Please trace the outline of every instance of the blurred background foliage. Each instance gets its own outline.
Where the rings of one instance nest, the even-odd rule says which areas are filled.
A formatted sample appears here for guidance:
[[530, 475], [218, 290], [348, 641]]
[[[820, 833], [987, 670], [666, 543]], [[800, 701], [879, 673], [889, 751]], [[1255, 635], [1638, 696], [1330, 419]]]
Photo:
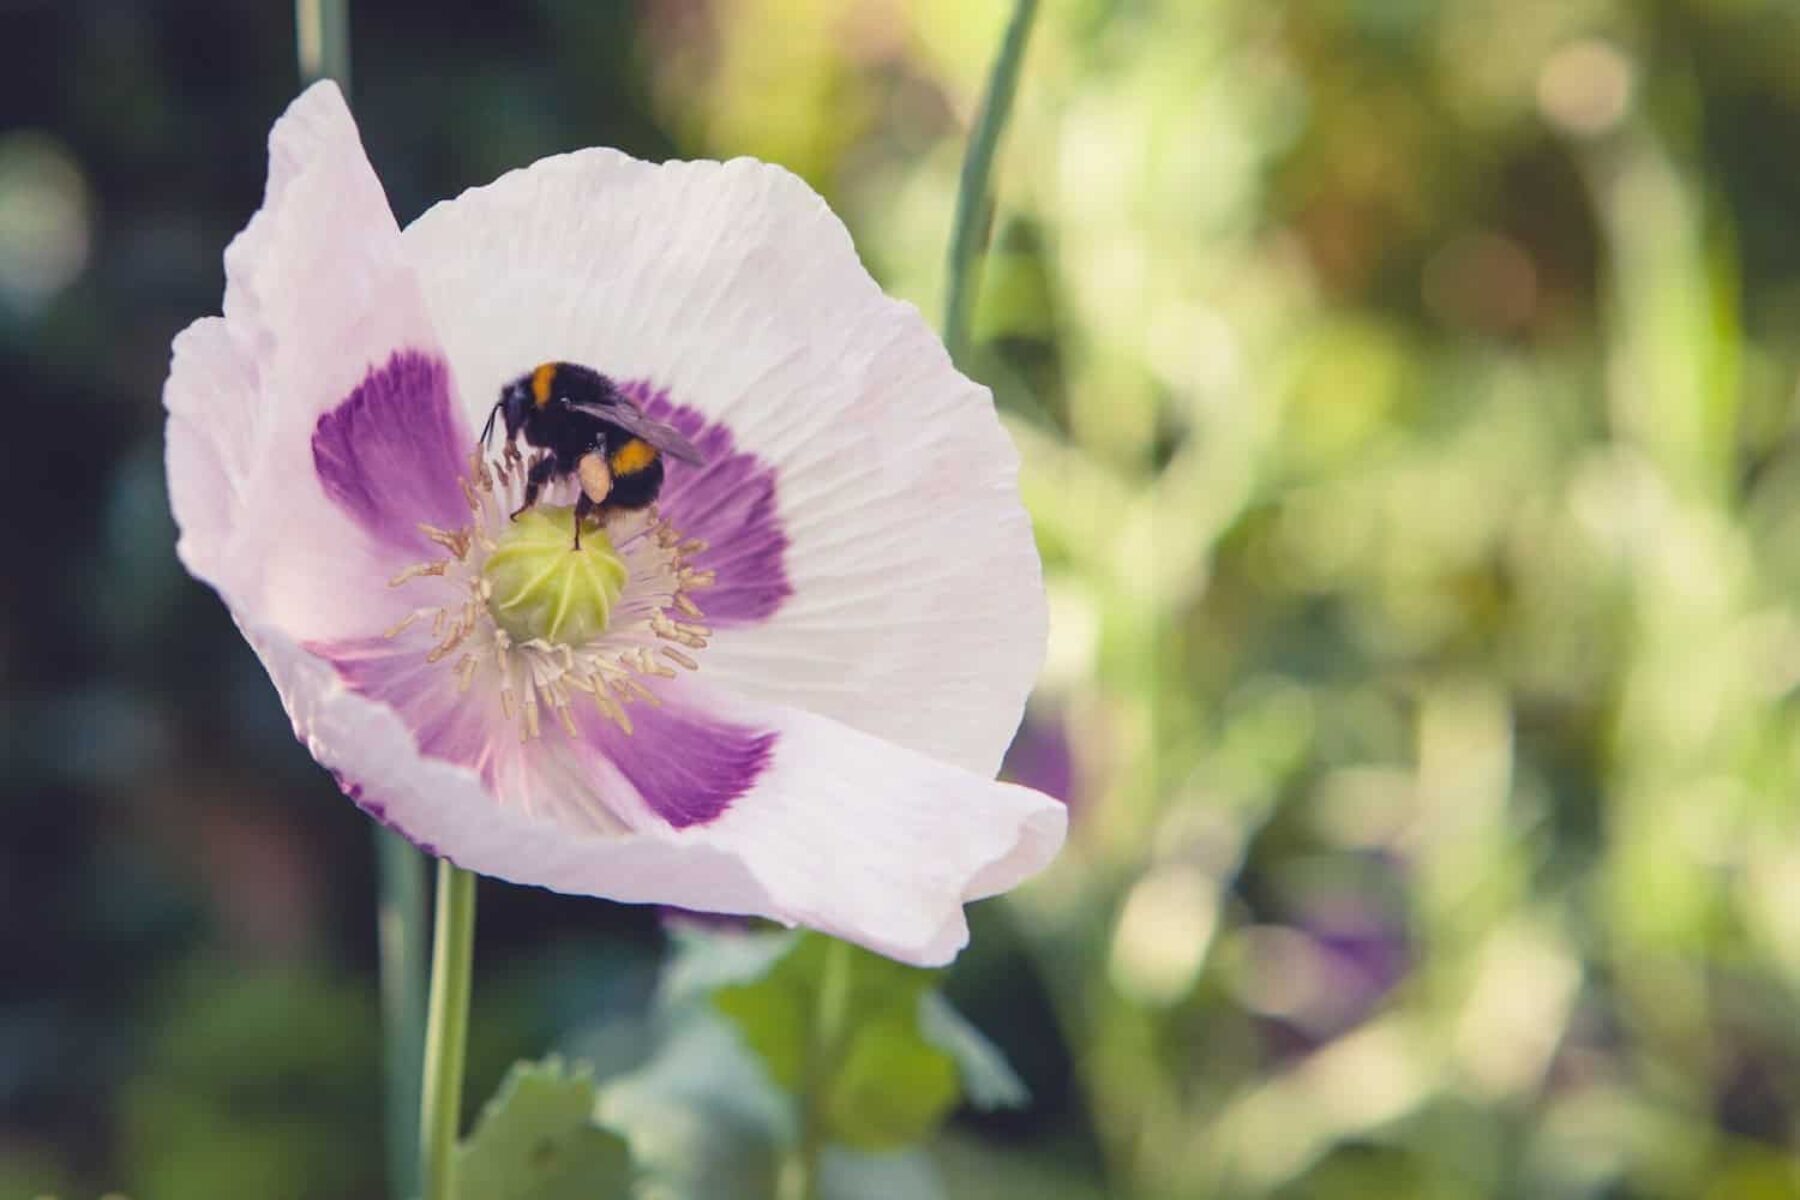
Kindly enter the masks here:
[[[947, 981], [954, 1003], [1003, 1047], [1034, 1097], [1024, 1110], [961, 1114], [886, 1194], [1000, 1197], [1754, 1198], [1800, 1196], [1800, 707], [1800, 440], [1794, 389], [1800, 361], [1800, 9], [1786, 0], [1044, 0], [999, 178], [1002, 201], [969, 370], [993, 385], [1021, 446], [1053, 604], [1051, 661], [1009, 769], [1072, 804], [1071, 848], [1043, 880], [975, 912], [976, 941]], [[267, 126], [296, 89], [289, 7], [204, 0], [7, 0], [0, 10], [0, 361], [10, 413], [0, 504], [0, 1195], [371, 1198], [380, 1192], [370, 838], [292, 739], [269, 687], [217, 602], [177, 567], [161, 479], [159, 394], [171, 334], [219, 303], [221, 249], [259, 200]], [[936, 315], [959, 155], [1005, 14], [1000, 0], [543, 0], [497, 7], [366, 0], [353, 6], [355, 103], [399, 216], [547, 153], [602, 142], [648, 157], [754, 154], [789, 165], [832, 199], [883, 283]], [[640, 1067], [667, 939], [654, 913], [484, 886], [470, 1105], [491, 1093], [513, 1058], [558, 1046], [609, 1073]]]

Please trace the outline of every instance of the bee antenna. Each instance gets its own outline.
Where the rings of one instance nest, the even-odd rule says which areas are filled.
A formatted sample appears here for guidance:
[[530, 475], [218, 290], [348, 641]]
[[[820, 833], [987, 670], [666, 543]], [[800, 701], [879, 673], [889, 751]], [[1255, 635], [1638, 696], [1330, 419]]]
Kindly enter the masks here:
[[499, 414], [504, 401], [497, 401], [491, 409], [482, 431], [480, 441], [481, 446], [485, 449], [489, 443]]

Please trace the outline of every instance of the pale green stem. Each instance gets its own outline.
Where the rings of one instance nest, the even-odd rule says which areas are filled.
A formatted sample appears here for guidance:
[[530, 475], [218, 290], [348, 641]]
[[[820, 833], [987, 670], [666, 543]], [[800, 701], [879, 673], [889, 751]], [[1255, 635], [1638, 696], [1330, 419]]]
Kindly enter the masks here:
[[296, 0], [295, 8], [299, 64], [303, 78], [308, 82], [323, 78], [334, 79], [346, 93], [349, 87], [349, 53], [348, 0]]
[[378, 872], [378, 929], [383, 1027], [385, 1132], [390, 1193], [397, 1200], [410, 1200], [419, 1194], [417, 1139], [427, 1011], [427, 931], [425, 918], [428, 894], [425, 858], [417, 849], [389, 829], [375, 829]]
[[798, 1141], [783, 1163], [779, 1189], [781, 1200], [822, 1200], [820, 1163], [825, 1145], [824, 1106], [831, 1071], [843, 1052], [842, 1041], [847, 1023], [852, 952], [847, 942], [830, 939], [812, 1017], [800, 1109], [800, 1126]]
[[[378, 878], [378, 945], [383, 1026], [385, 1139], [390, 1193], [399, 1200], [408, 1200], [419, 1193], [417, 1129], [426, 1006], [426, 877], [424, 856], [397, 834], [378, 827], [374, 832]], [[349, 67], [348, 0], [295, 0], [297, 50], [301, 77], [307, 83], [330, 77], [347, 94], [350, 86]]]
[[419, 1122], [422, 1200], [450, 1200], [454, 1192], [454, 1157], [459, 1129], [471, 988], [477, 876], [444, 860], [439, 860], [429, 1016], [426, 1035], [422, 1101]]
[[954, 362], [963, 365], [969, 347], [970, 325], [979, 286], [980, 267], [992, 228], [991, 173], [1000, 140], [1010, 113], [1021, 70], [1025, 47], [1037, 7], [1037, 0], [1017, 0], [998, 53], [995, 58], [962, 168], [948, 260], [943, 336]]

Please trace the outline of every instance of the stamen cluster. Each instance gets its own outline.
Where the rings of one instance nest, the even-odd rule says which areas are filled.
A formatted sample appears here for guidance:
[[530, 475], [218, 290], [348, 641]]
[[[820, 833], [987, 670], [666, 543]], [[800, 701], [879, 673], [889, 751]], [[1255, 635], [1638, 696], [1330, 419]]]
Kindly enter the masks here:
[[[697, 670], [700, 664], [689, 651], [703, 651], [712, 632], [693, 594], [714, 584], [714, 572], [695, 568], [692, 560], [707, 548], [703, 541], [685, 538], [654, 509], [609, 515], [603, 536], [585, 535], [580, 551], [572, 549], [573, 510], [543, 502], [539, 527], [523, 529], [510, 518], [522, 500], [524, 478], [537, 459], [509, 444], [496, 464], [474, 455], [461, 486], [472, 516], [468, 525], [452, 531], [422, 524], [419, 529], [446, 554], [408, 567], [389, 582], [394, 588], [422, 580], [441, 580], [438, 603], [422, 604], [385, 633], [392, 639], [419, 621], [428, 621], [436, 643], [425, 654], [431, 664], [454, 659], [451, 670], [461, 692], [489, 673], [507, 718], [520, 721], [522, 740], [539, 736], [545, 707], [571, 736], [578, 733], [572, 708], [582, 692], [604, 717], [630, 734], [629, 702], [661, 703], [645, 678], [676, 678], [676, 669]], [[553, 619], [526, 620], [499, 606], [490, 561], [502, 553], [510, 570], [575, 571], [576, 585], [603, 589], [587, 599], [593, 615], [581, 620]], [[545, 541], [541, 521], [545, 518], [569, 537]]]

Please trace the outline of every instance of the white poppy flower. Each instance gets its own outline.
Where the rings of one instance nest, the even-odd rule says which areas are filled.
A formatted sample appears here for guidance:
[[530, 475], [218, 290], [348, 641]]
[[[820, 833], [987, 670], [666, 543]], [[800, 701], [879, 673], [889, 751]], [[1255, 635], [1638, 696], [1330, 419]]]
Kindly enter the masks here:
[[[310, 88], [275, 125], [265, 204], [227, 251], [224, 316], [200, 320], [178, 337], [166, 390], [168, 478], [184, 564], [217, 590], [269, 671], [300, 738], [360, 806], [428, 851], [483, 874], [566, 892], [802, 923], [921, 965], [947, 962], [968, 938], [961, 904], [1011, 887], [1050, 861], [1065, 835], [1064, 807], [1042, 794], [993, 779], [1042, 658], [1046, 622], [1039, 561], [1016, 487], [1017, 456], [984, 389], [961, 376], [915, 310], [882, 294], [823, 201], [784, 169], [748, 160], [647, 164], [602, 148], [545, 159], [397, 226], [338, 90], [327, 82]], [[588, 525], [579, 552], [566, 541], [587, 469], [558, 478], [516, 522], [531, 442], [482, 457], [478, 433], [509, 382], [544, 379], [538, 404], [556, 401], [557, 362], [599, 371], [643, 414], [691, 440], [701, 466], [667, 456], [657, 503]]]

